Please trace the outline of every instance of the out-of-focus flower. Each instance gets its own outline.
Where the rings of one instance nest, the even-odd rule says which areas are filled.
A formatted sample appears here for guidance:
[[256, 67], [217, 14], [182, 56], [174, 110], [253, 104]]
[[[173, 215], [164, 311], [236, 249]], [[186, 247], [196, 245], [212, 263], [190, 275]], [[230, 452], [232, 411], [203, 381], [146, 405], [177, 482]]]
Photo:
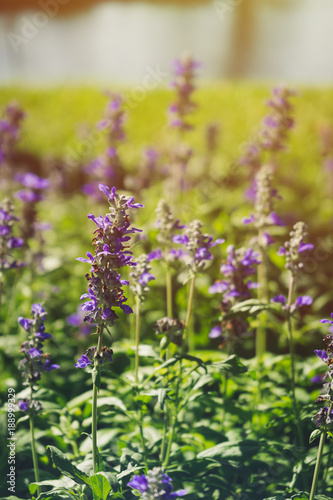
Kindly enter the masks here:
[[135, 475], [127, 485], [137, 490], [138, 490], [143, 500], [171, 500], [177, 497], [182, 497], [186, 495], [187, 491], [184, 489], [173, 492], [172, 479], [164, 473], [162, 469], [156, 467], [148, 471], [146, 475], [144, 474], [140, 476]]

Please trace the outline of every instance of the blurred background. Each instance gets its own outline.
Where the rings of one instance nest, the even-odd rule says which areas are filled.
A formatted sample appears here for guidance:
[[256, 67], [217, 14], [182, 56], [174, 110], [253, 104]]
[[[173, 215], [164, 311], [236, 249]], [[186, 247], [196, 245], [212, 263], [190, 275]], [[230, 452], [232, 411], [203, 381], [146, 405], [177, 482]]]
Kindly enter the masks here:
[[254, 80], [278, 81], [306, 84], [331, 84], [333, 80], [333, 4], [332, 0], [239, 0], [191, 1], [187, 0], [150, 2], [134, 1], [62, 0], [0, 0], [0, 84], [63, 85], [82, 83], [93, 84], [111, 81], [126, 84], [141, 83], [147, 74], [153, 72], [159, 84], [170, 80], [170, 63], [186, 49], [204, 64], [200, 75], [207, 80], [227, 78], [246, 78]]

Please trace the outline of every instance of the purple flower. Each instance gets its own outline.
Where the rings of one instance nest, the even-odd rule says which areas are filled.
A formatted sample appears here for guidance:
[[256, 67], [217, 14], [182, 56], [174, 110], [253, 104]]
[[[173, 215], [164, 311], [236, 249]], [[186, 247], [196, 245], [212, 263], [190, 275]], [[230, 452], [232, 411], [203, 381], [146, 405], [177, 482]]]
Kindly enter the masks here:
[[80, 359], [79, 357], [77, 364], [76, 362], [75, 367], [84, 368], [92, 363], [86, 355], [82, 355]]
[[26, 412], [28, 408], [28, 402], [25, 398], [25, 400], [19, 400], [17, 404], [18, 404], [18, 406], [21, 411]]
[[43, 353], [36, 348], [31, 348], [28, 352], [30, 356], [33, 360], [33, 358], [43, 355], [41, 354]]
[[276, 296], [271, 299], [271, 302], [277, 303], [286, 304], [286, 297], [283, 295], [281, 294]]
[[[51, 363], [49, 358], [50, 354], [44, 354], [43, 350], [45, 341], [53, 336], [46, 332], [44, 324], [47, 314], [43, 306], [38, 303], [34, 303], [31, 308], [31, 312], [32, 318], [27, 319], [22, 317], [18, 317], [18, 322], [23, 329], [28, 333], [28, 340], [24, 342], [21, 347], [21, 351], [24, 356], [19, 365], [19, 369], [24, 380], [24, 385], [30, 386], [33, 392], [41, 377], [43, 371], [48, 372], [53, 370], [59, 368], [59, 365]], [[28, 405], [32, 413], [38, 413], [41, 408], [40, 402], [31, 399]]]
[[306, 243], [300, 242], [298, 250], [299, 253], [306, 251], [309, 251], [314, 249], [314, 245], [310, 243]]
[[139, 493], [143, 493], [147, 491], [148, 489], [148, 481], [145, 475], [137, 476], [139, 475], [134, 475], [133, 478], [127, 485], [139, 491]]
[[312, 297], [305, 295], [306, 296], [301, 296], [297, 297], [295, 304], [298, 308], [299, 307], [306, 305], [311, 305], [313, 301]]
[[286, 224], [279, 218], [275, 212], [273, 212], [270, 214], [270, 218], [273, 225], [280, 226], [285, 226]]
[[52, 371], [52, 370], [60, 368], [60, 366], [56, 364], [52, 364], [50, 360], [48, 359], [47, 359], [44, 364], [44, 368], [46, 372]]
[[187, 490], [183, 489], [172, 493], [172, 479], [163, 472], [162, 469], [156, 467], [148, 471], [146, 475], [144, 474], [140, 476], [134, 475], [133, 479], [127, 485], [137, 490], [144, 496], [141, 498], [167, 500], [172, 500], [177, 497], [181, 497], [187, 494]]
[[87, 293], [82, 295], [81, 299], [90, 299], [80, 307], [85, 313], [84, 320], [92, 323], [112, 326], [118, 317], [114, 310], [115, 307], [120, 307], [125, 314], [131, 313], [132, 309], [124, 303], [127, 299], [123, 296], [122, 286], [129, 284], [126, 280], [122, 280], [117, 270], [127, 265], [132, 267], [136, 265], [132, 260], [132, 252], [127, 249], [131, 234], [140, 230], [130, 227], [129, 217], [126, 211], [130, 208], [139, 208], [143, 205], [138, 203], [134, 204], [132, 197], [121, 196], [116, 193], [116, 187], [110, 188], [104, 184], [100, 184], [99, 189], [108, 199], [111, 212], [105, 216], [96, 217], [92, 214], [88, 214], [88, 218], [94, 221], [98, 228], [94, 236], [95, 256], [88, 252], [87, 259], [79, 258], [78, 260], [91, 264], [90, 274], [86, 275], [89, 284]]
[[315, 354], [321, 359], [324, 361], [327, 361], [328, 357], [328, 355], [326, 351], [324, 350], [320, 350], [316, 349], [318, 350], [314, 350]]
[[220, 326], [216, 326], [212, 328], [209, 334], [209, 337], [212, 338], [217, 338], [222, 336], [222, 330]]

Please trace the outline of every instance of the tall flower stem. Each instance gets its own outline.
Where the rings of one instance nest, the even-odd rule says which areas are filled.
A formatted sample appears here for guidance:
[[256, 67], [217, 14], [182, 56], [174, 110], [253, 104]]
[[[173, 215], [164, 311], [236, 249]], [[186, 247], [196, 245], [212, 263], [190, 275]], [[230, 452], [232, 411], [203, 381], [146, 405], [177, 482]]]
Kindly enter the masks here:
[[[168, 445], [165, 458], [163, 465], [165, 468], [168, 466], [171, 450], [172, 444], [174, 439], [175, 431], [178, 419], [179, 409], [179, 396], [180, 386], [182, 378], [182, 357], [179, 361], [179, 371], [176, 384], [175, 399], [174, 409], [173, 414], [171, 417], [171, 428], [170, 426]], [[190, 286], [190, 290], [189, 294], [187, 311], [185, 324], [181, 348], [181, 355], [185, 354], [188, 330], [191, 318], [193, 304], [195, 285], [195, 276], [192, 276]]]
[[172, 276], [170, 266], [167, 262], [166, 273], [166, 285], [167, 305], [167, 315], [170, 319], [171, 318], [173, 317], [173, 313], [172, 294]]
[[[261, 229], [258, 236], [259, 244], [259, 250], [261, 262], [258, 266], [258, 281], [259, 285], [258, 294], [258, 298], [265, 302], [269, 301], [268, 300], [268, 289], [267, 266], [267, 258], [266, 254], [265, 249], [262, 245], [263, 237], [263, 230]], [[255, 344], [257, 360], [263, 356], [266, 351], [266, 324], [267, 316], [264, 311], [260, 316], [260, 324], [257, 329], [256, 336], [256, 346]]]
[[[291, 364], [291, 378], [292, 400], [293, 412], [296, 420], [296, 424], [298, 436], [298, 442], [300, 447], [304, 450], [304, 441], [299, 413], [296, 399], [295, 388], [296, 379], [295, 368], [294, 352], [293, 335], [292, 320], [291, 311], [291, 307], [293, 299], [293, 294], [295, 282], [295, 276], [291, 274], [288, 294], [287, 305], [288, 336]], [[306, 479], [302, 467], [302, 471], [304, 486], [306, 482]], [[303, 455], [301, 458], [303, 464]]]
[[[321, 462], [326, 435], [326, 431], [322, 431], [319, 443], [315, 468], [314, 473], [309, 500], [314, 500], [314, 498], [316, 491], [318, 481]], [[330, 415], [333, 407], [333, 403], [331, 402], [328, 410], [327, 415]]]
[[194, 334], [193, 330], [189, 329], [192, 313], [193, 304], [195, 287], [195, 276], [192, 276], [190, 283], [190, 288], [188, 301], [188, 305], [184, 332], [182, 346], [182, 354], [186, 353], [185, 352], [187, 342], [188, 344], [190, 352], [195, 349], [195, 341]]
[[[32, 453], [33, 464], [35, 477], [35, 481], [38, 482], [40, 481], [39, 471], [38, 464], [38, 459], [36, 451], [35, 443], [34, 426], [34, 416], [32, 412], [32, 410], [29, 416], [30, 428], [31, 445]], [[32, 386], [31, 388], [31, 392], [30, 399], [32, 403], [33, 397]], [[38, 495], [40, 495], [40, 488], [38, 485], [37, 490]]]
[[[93, 469], [94, 475], [98, 470], [98, 457], [97, 434], [97, 427], [98, 413], [97, 409], [98, 405], [98, 392], [100, 384], [100, 369], [99, 361], [95, 358], [94, 364], [94, 368], [92, 374], [93, 384], [92, 407], [92, 445], [93, 465]], [[102, 349], [103, 329], [103, 325], [99, 325], [97, 331], [98, 336], [97, 355], [100, 355]]]
[[135, 334], [135, 379], [136, 385], [138, 385], [139, 377], [138, 378], [139, 364], [139, 352], [140, 330], [140, 312], [141, 302], [139, 297], [137, 297], [136, 302], [136, 313]]

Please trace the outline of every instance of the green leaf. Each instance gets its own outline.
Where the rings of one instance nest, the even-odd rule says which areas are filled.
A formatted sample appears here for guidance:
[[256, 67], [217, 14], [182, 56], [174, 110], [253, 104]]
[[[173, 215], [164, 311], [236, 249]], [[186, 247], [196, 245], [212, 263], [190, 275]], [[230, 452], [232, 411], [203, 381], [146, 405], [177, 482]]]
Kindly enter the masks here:
[[244, 440], [237, 442], [224, 442], [200, 452], [196, 457], [200, 459], [205, 458], [212, 458], [225, 460], [230, 458], [245, 457], [251, 456], [258, 452], [260, 448], [258, 441], [252, 440]]
[[308, 500], [309, 498], [308, 494], [304, 492], [299, 492], [299, 493], [292, 496], [291, 499], [292, 500]]
[[142, 466], [134, 466], [125, 470], [119, 474], [117, 476], [118, 480], [122, 478], [132, 474], [132, 473], [138, 471], [136, 470], [142, 469]]
[[309, 438], [309, 443], [311, 443], [321, 435], [321, 430], [319, 429], [315, 429], [311, 434]]
[[87, 474], [80, 470], [74, 465], [72, 464], [70, 460], [66, 458], [60, 450], [53, 446], [47, 446], [51, 453], [51, 458], [53, 463], [58, 470], [78, 484], [90, 484], [89, 477]]
[[77, 498], [79, 497], [63, 488], [55, 488], [48, 492], [44, 492], [40, 494], [37, 498], [37, 500], [55, 500], [60, 499], [67, 500], [71, 499], [75, 500], [79, 499]]
[[249, 316], [255, 316], [265, 310], [269, 310], [276, 309], [275, 305], [271, 303], [266, 303], [261, 301], [257, 299], [249, 299], [234, 305], [229, 312], [221, 316], [222, 319], [225, 320], [231, 319], [239, 317], [247, 318]]
[[235, 354], [230, 356], [230, 357], [223, 361], [217, 362], [212, 363], [210, 366], [211, 369], [219, 371], [227, 371], [231, 373], [233, 375], [237, 375], [243, 373], [247, 371], [247, 369], [241, 362], [237, 355], [236, 356]]
[[95, 495], [103, 500], [107, 500], [106, 499], [108, 495], [111, 490], [111, 486], [105, 472], [98, 472], [90, 477], [90, 483], [92, 490]]

